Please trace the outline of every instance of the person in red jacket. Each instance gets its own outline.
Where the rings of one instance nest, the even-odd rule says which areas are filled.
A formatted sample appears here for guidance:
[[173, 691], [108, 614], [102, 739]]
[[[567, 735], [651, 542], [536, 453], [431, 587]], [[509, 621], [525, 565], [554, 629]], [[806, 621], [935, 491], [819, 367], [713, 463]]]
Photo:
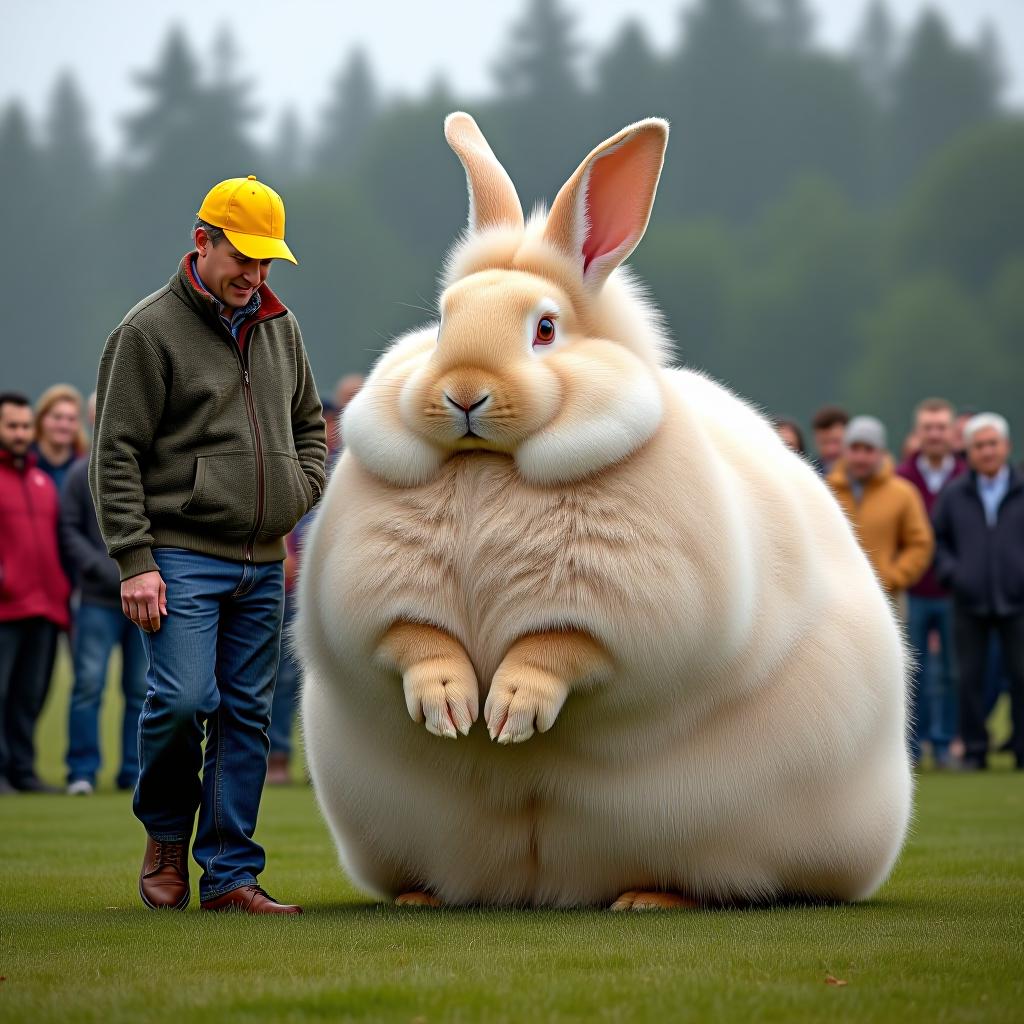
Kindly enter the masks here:
[[34, 433], [31, 405], [24, 395], [8, 392], [0, 394], [0, 795], [15, 792], [60, 792], [42, 782], [35, 773], [34, 729], [48, 689], [59, 631], [69, 628], [69, 583], [60, 564], [57, 533], [58, 493], [51, 479], [35, 465], [35, 456], [29, 449]]

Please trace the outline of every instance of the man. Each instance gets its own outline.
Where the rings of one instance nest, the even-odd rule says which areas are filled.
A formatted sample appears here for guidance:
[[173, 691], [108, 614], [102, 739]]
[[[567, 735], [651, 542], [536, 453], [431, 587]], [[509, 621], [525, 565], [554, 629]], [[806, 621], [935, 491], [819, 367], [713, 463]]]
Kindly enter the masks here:
[[954, 431], [953, 448], [954, 452], [957, 456], [966, 460], [966, 442], [964, 438], [964, 430], [967, 424], [974, 416], [978, 414], [978, 410], [971, 407], [962, 407], [954, 420]]
[[[930, 740], [937, 765], [946, 765], [949, 760], [949, 746], [958, 730], [958, 698], [952, 650], [952, 611], [948, 593], [937, 580], [931, 565], [918, 582], [909, 589], [908, 637], [916, 657], [910, 704], [914, 717], [911, 747], [915, 762], [920, 759], [922, 740]], [[930, 517], [940, 495], [951, 482], [966, 471], [966, 463], [954, 454], [954, 408], [946, 399], [930, 398], [921, 402], [915, 410], [914, 431], [920, 445], [919, 453], [905, 460], [896, 471], [916, 488]], [[928, 693], [929, 637], [937, 633], [940, 646], [940, 669], [934, 693]]]
[[815, 465], [818, 471], [823, 477], [827, 477], [842, 454], [844, 434], [850, 417], [844, 409], [835, 405], [826, 405], [819, 409], [812, 420], [815, 447], [819, 455]]
[[1024, 769], [1024, 477], [1009, 464], [1010, 436], [1005, 418], [985, 412], [972, 418], [963, 430], [971, 470], [950, 484], [938, 501], [934, 516], [937, 546], [936, 571], [940, 583], [953, 591], [954, 629], [960, 676], [960, 728], [965, 749], [964, 767], [970, 770], [987, 768], [988, 735], [985, 719], [985, 683], [990, 633], [994, 628], [999, 635], [1010, 685], [1015, 759], [1018, 769]]
[[921, 498], [911, 484], [895, 475], [886, 448], [886, 432], [881, 422], [871, 416], [858, 416], [850, 421], [845, 432], [842, 456], [826, 479], [855, 529], [859, 540], [895, 610], [902, 613], [905, 589], [917, 582], [928, 567], [933, 553], [933, 537]]
[[29, 450], [33, 437], [33, 414], [28, 398], [15, 392], [0, 393], [0, 795], [22, 792], [57, 792], [38, 778], [35, 771], [34, 730], [49, 685], [59, 631], [69, 627], [68, 599], [70, 588], [59, 559], [57, 540], [58, 494], [52, 481], [36, 464], [36, 455]]
[[[68, 795], [92, 795], [100, 763], [99, 716], [111, 650], [121, 646], [121, 685], [124, 699], [121, 734], [121, 758], [116, 780], [117, 789], [134, 790], [138, 777], [137, 727], [146, 689], [147, 657], [140, 630], [122, 613], [118, 564], [108, 556], [98, 525], [88, 480], [88, 461], [80, 458], [68, 470], [61, 493], [59, 531], [64, 564], [73, 572], [80, 598], [72, 638], [74, 679], [70, 701], [67, 759]], [[95, 423], [95, 394], [88, 402], [89, 423]]]
[[205, 197], [193, 230], [195, 249], [184, 257], [169, 283], [131, 309], [107, 341], [99, 368], [96, 433], [89, 474], [101, 531], [119, 567], [123, 611], [142, 629], [149, 659], [147, 693], [139, 723], [140, 773], [133, 809], [147, 830], [147, 847], [138, 887], [148, 907], [183, 909], [189, 900], [186, 847], [199, 811], [193, 855], [203, 869], [199, 889], [202, 909], [262, 913], [300, 913], [271, 899], [256, 883], [266, 858], [253, 837], [266, 772], [268, 724], [281, 641], [284, 537], [319, 498], [325, 483], [325, 428], [319, 399], [296, 320], [265, 283], [273, 258], [296, 261], [284, 240], [285, 208], [277, 193], [251, 176], [220, 182]]

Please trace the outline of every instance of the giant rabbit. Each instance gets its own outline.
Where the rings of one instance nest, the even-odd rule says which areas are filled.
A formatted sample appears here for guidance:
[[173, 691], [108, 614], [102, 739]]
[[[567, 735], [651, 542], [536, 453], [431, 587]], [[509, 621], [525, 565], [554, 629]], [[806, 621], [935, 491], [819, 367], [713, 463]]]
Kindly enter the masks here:
[[296, 645], [305, 667], [302, 722], [313, 785], [347, 871], [360, 887], [406, 903], [640, 908], [804, 898], [849, 901], [870, 897], [891, 869], [907, 829], [913, 785], [904, 738], [906, 656], [893, 614], [844, 516], [811, 466], [785, 448], [760, 413], [705, 374], [671, 366], [671, 346], [657, 311], [622, 264], [645, 232], [662, 166], [669, 126], [656, 118], [633, 123], [591, 151], [546, 211], [525, 220], [515, 189], [472, 118], [457, 112], [445, 121], [446, 138], [466, 169], [470, 224], [445, 263], [438, 320], [395, 340], [343, 415], [345, 448], [304, 551]]

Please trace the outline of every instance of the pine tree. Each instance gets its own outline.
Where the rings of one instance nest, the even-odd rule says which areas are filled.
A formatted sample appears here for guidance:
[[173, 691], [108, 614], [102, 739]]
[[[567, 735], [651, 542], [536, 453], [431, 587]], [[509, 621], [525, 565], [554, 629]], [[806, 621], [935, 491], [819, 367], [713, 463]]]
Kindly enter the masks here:
[[983, 26], [975, 49], [990, 93], [998, 103], [1007, 82], [1007, 75], [1004, 56], [999, 36], [992, 24], [987, 21]]
[[664, 81], [663, 69], [649, 42], [641, 23], [631, 19], [624, 24], [608, 49], [599, 56], [596, 67], [598, 102], [603, 122], [602, 131], [608, 134], [627, 123], [648, 116], [665, 112]]
[[155, 68], [136, 76], [148, 99], [143, 109], [126, 121], [130, 161], [121, 187], [119, 212], [132, 227], [129, 244], [135, 250], [123, 269], [124, 300], [127, 304], [156, 287], [169, 274], [168, 265], [187, 248], [191, 225], [206, 192], [219, 181], [252, 173], [264, 179], [265, 175], [246, 131], [254, 113], [249, 102], [250, 86], [237, 74], [234, 47], [226, 33], [221, 33], [215, 42], [209, 77], [201, 78], [198, 63], [181, 29], [171, 29], [159, 54]]
[[278, 118], [275, 132], [266, 157], [266, 163], [275, 180], [284, 185], [296, 179], [304, 172], [306, 164], [306, 147], [302, 124], [294, 107], [289, 105], [281, 111]]
[[893, 99], [894, 79], [898, 62], [900, 42], [896, 26], [888, 6], [885, 0], [873, 0], [865, 12], [864, 18], [853, 43], [853, 59], [860, 78], [869, 95], [881, 108], [886, 109], [891, 105]]
[[76, 272], [62, 277], [61, 300], [52, 304], [49, 311], [49, 325], [54, 334], [69, 339], [69, 351], [64, 364], [69, 379], [91, 381], [95, 378], [97, 347], [110, 328], [97, 322], [104, 278], [115, 242], [104, 228], [103, 219], [104, 210], [99, 202], [102, 192], [95, 145], [88, 129], [88, 115], [84, 100], [73, 78], [65, 73], [59, 77], [50, 97], [40, 157], [40, 181], [47, 190], [46, 217], [59, 231], [61, 255]]
[[805, 0], [768, 0], [766, 12], [774, 45], [780, 52], [801, 53], [808, 51], [813, 43], [814, 27], [814, 17]]
[[582, 89], [577, 69], [581, 49], [575, 39], [575, 17], [556, 0], [530, 0], [522, 18], [512, 26], [512, 35], [506, 52], [494, 66], [496, 82], [508, 97], [540, 97], [556, 101], [578, 95]]
[[[33, 350], [39, 347], [41, 316], [48, 318], [52, 304], [54, 274], [46, 270], [53, 265], [53, 251], [62, 249], [60, 236], [54, 236], [57, 226], [51, 219], [47, 201], [50, 191], [42, 175], [42, 161], [25, 108], [15, 100], [0, 111], [0, 216], [7, 244], [0, 246], [0, 281], [7, 297], [4, 336], [12, 351], [25, 351], [25, 364], [18, 358], [4, 370], [11, 386], [34, 394], [53, 381], [42, 376], [46, 370], [33, 359]], [[51, 325], [47, 322], [45, 329], [48, 335]]]
[[[486, 132], [489, 138], [502, 149], [500, 156], [517, 187], [525, 209], [530, 209], [538, 201], [550, 201], [575, 167], [574, 161], [587, 152], [600, 138], [590, 97], [584, 93], [578, 70], [581, 48], [576, 39], [576, 17], [557, 0], [528, 0], [520, 19], [513, 23], [505, 50], [492, 69], [501, 94], [495, 109], [496, 128]], [[518, 145], [500, 145], [503, 139], [518, 141]]]
[[676, 178], [670, 176], [663, 184], [667, 205], [678, 213], [689, 215], [717, 214], [731, 218], [748, 216], [760, 201], [759, 190], [773, 188], [775, 183], [758, 172], [758, 159], [762, 157], [771, 110], [769, 59], [772, 44], [769, 27], [746, 0], [700, 0], [682, 13], [682, 44], [669, 69], [671, 117], [686, 144], [687, 162], [685, 173]]
[[352, 170], [363, 151], [373, 127], [381, 112], [381, 103], [376, 82], [368, 56], [362, 49], [354, 49], [335, 79], [329, 104], [324, 113], [320, 139], [316, 148], [315, 163], [318, 170], [328, 174], [348, 173]]
[[142, 163], [165, 155], [180, 140], [188, 137], [202, 99], [197, 62], [181, 29], [174, 26], [167, 35], [154, 70], [137, 74], [134, 81], [150, 96], [150, 102], [143, 110], [125, 119], [129, 160], [134, 163]]
[[84, 100], [74, 79], [68, 72], [59, 77], [50, 99], [45, 128], [45, 158], [52, 174], [57, 174], [76, 181], [76, 190], [91, 194], [98, 185], [98, 173], [96, 147], [87, 129], [88, 117]]
[[895, 181], [904, 182], [934, 153], [966, 128], [992, 119], [998, 113], [996, 86], [989, 67], [976, 50], [958, 46], [942, 16], [934, 10], [925, 10], [912, 31], [906, 53], [897, 73], [891, 129]]
[[238, 52], [232, 35], [225, 27], [216, 35], [212, 49], [212, 66], [210, 80], [202, 86], [202, 102], [196, 113], [197, 128], [201, 134], [208, 136], [215, 145], [211, 146], [211, 158], [216, 152], [216, 159], [211, 161], [211, 170], [222, 177], [245, 175], [260, 170], [256, 167], [257, 155], [248, 137], [247, 129], [255, 117], [256, 111], [249, 98], [254, 84], [238, 73]]

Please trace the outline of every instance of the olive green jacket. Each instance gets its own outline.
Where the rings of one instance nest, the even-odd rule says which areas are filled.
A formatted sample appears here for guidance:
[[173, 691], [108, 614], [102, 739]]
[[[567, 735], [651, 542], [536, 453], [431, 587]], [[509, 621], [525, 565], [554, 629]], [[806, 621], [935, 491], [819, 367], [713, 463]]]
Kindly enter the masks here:
[[118, 561], [122, 580], [158, 568], [151, 551], [155, 547], [179, 547], [226, 559], [268, 563], [285, 557], [283, 538], [318, 500], [325, 485], [325, 425], [322, 408], [296, 320], [265, 284], [260, 288], [261, 308], [241, 328], [237, 342], [220, 317], [216, 302], [193, 276], [190, 252], [168, 284], [132, 308], [105, 343], [98, 375], [95, 433], [89, 475], [99, 525], [110, 555]]

